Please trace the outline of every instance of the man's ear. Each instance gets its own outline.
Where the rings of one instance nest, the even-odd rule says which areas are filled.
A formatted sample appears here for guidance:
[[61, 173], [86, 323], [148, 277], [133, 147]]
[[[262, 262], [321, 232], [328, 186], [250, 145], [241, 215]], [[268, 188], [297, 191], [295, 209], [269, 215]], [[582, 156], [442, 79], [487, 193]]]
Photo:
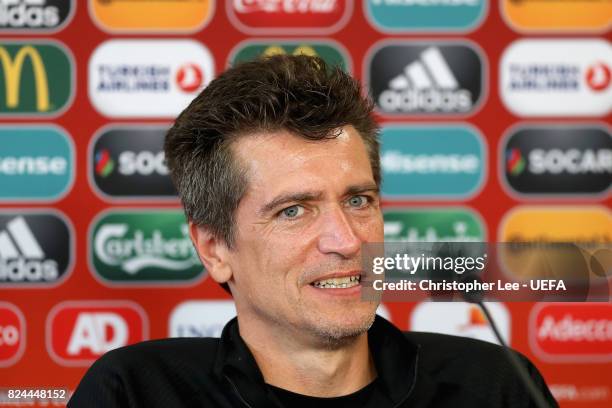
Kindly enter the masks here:
[[217, 238], [205, 227], [199, 226], [191, 221], [189, 223], [189, 233], [192, 241], [201, 260], [210, 276], [218, 283], [225, 283], [231, 279], [232, 275], [231, 267], [228, 262], [229, 258], [229, 251], [225, 242]]

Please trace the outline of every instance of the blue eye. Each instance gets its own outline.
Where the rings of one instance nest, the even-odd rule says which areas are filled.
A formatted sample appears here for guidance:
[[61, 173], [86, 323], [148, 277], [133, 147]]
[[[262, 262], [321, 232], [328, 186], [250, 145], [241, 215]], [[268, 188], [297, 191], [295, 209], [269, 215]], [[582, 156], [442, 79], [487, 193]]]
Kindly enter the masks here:
[[282, 210], [281, 213], [285, 218], [295, 218], [303, 214], [304, 210], [305, 209], [301, 206], [297, 205], [293, 205]]
[[357, 208], [365, 206], [368, 202], [367, 196], [359, 195], [358, 196], [354, 196], [349, 199], [348, 202], [351, 207], [355, 207]]

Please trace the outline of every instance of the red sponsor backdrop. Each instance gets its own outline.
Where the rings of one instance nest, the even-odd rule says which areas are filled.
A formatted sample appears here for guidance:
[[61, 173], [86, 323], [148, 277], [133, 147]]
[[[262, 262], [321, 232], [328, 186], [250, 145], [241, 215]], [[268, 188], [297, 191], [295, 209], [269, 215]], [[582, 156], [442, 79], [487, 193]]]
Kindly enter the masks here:
[[[84, 2], [79, 1], [74, 18], [63, 30], [50, 35], [11, 34], [11, 38], [38, 38], [49, 37], [62, 41], [72, 52], [76, 61], [76, 94], [72, 107], [55, 119], [2, 119], [2, 123], [54, 123], [64, 127], [73, 138], [76, 149], [76, 179], [71, 191], [53, 206], [69, 216], [76, 229], [76, 249], [74, 271], [66, 281], [56, 288], [16, 289], [0, 288], [0, 299], [16, 306], [24, 314], [26, 329], [20, 328], [23, 337], [14, 343], [11, 327], [20, 327], [19, 315], [0, 301], [0, 357], [19, 352], [19, 345], [26, 341], [26, 350], [17, 362], [8, 367], [0, 366], [0, 386], [8, 388], [37, 387], [75, 389], [88, 364], [68, 365], [68, 330], [74, 330], [78, 316], [69, 308], [53, 309], [63, 301], [129, 301], [139, 305], [147, 316], [143, 322], [138, 310], [124, 303], [104, 308], [83, 304], [91, 319], [83, 325], [94, 331], [102, 329], [104, 338], [110, 341], [119, 329], [110, 323], [115, 315], [123, 316], [128, 325], [130, 341], [168, 337], [169, 314], [178, 304], [187, 299], [227, 299], [225, 292], [209, 278], [191, 287], [108, 288], [93, 277], [87, 262], [87, 228], [96, 215], [112, 206], [95, 195], [87, 181], [87, 146], [96, 131], [105, 125], [121, 122], [104, 117], [93, 108], [87, 93], [88, 62], [94, 49], [104, 41], [115, 38], [192, 38], [205, 44], [213, 54], [216, 73], [226, 68], [230, 51], [241, 41], [255, 37], [237, 29], [226, 11], [226, 1], [217, 1], [213, 17], [205, 28], [189, 35], [171, 34], [109, 34], [94, 25]], [[313, 38], [333, 38], [349, 50], [354, 65], [353, 74], [361, 78], [365, 52], [376, 42], [386, 38], [437, 38], [444, 39], [469, 38], [486, 51], [489, 67], [486, 101], [480, 111], [464, 120], [478, 127], [488, 142], [488, 175], [483, 191], [467, 201], [420, 201], [416, 207], [466, 205], [477, 210], [485, 219], [489, 239], [494, 241], [500, 220], [508, 211], [521, 202], [505, 193], [496, 174], [498, 166], [497, 144], [505, 131], [520, 120], [503, 106], [498, 93], [499, 61], [503, 50], [513, 41], [524, 36], [511, 30], [502, 20], [497, 2], [491, 2], [487, 17], [475, 31], [462, 35], [428, 33], [390, 36], [380, 33], [366, 21], [362, 1], [355, 1], [346, 25], [334, 34], [323, 33], [317, 28], [306, 35]], [[570, 354], [578, 357], [565, 362], [535, 354], [529, 343], [530, 316], [534, 305], [526, 303], [507, 304], [512, 320], [512, 346], [530, 357], [538, 366], [565, 407], [608, 407], [612, 405], [612, 382], [610, 308], [559, 306], [555, 309], [541, 308], [531, 323], [539, 327], [548, 311], [558, 321], [571, 312], [576, 311], [575, 318], [607, 320], [606, 335], [595, 341], [577, 337], [569, 341], [535, 340], [547, 355]], [[409, 318], [414, 304], [387, 304], [393, 322], [402, 329], [409, 329]], [[127, 204], [122, 207], [175, 207], [179, 204], [152, 200], [137, 204]], [[592, 199], [572, 200], [569, 204], [612, 204], [609, 195]], [[252, 14], [238, 22], [258, 35], [257, 25], [262, 21]], [[295, 33], [284, 35], [275, 30], [261, 35], [274, 38], [306, 37]], [[24, 202], [10, 207], [39, 208], [51, 205]], [[286, 20], [282, 23], [304, 26], [304, 20]], [[435, 119], [418, 118], [403, 122], [435, 122]], [[138, 123], [168, 123], [161, 119], [142, 120]], [[49, 343], [62, 359], [54, 359], [49, 352]], [[574, 123], [591, 123], [593, 118], [577, 118]], [[331, 22], [341, 20], [343, 15], [329, 16]], [[411, 206], [415, 203], [401, 202], [392, 205]], [[588, 35], [573, 34], [573, 37], [593, 37]], [[451, 118], [443, 121], [462, 123]], [[312, 20], [323, 25], [328, 21]]]

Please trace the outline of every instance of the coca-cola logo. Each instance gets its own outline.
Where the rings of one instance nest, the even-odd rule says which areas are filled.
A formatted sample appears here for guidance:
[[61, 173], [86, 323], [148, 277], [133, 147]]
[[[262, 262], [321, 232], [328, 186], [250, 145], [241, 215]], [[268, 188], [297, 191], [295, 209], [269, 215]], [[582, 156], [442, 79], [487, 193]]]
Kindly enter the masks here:
[[237, 28], [249, 34], [297, 34], [308, 33], [327, 34], [337, 31], [348, 22], [353, 6], [353, 1], [341, 0], [227, 0], [227, 9], [229, 18]]
[[606, 303], [589, 304], [561, 303], [559, 304], [541, 304], [536, 306], [531, 313], [529, 332], [530, 345], [535, 354], [544, 360], [554, 362], [575, 362], [579, 361], [600, 362], [612, 362], [612, 304]]

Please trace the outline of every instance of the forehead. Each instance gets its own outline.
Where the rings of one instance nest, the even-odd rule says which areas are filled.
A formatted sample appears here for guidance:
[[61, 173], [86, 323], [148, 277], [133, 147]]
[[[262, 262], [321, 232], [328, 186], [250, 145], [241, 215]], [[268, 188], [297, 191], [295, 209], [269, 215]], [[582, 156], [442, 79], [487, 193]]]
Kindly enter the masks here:
[[241, 137], [233, 143], [232, 148], [238, 161], [247, 169], [247, 173], [250, 184], [257, 183], [276, 183], [267, 186], [271, 188], [283, 184], [296, 182], [299, 178], [305, 183], [310, 181], [312, 183], [319, 179], [342, 178], [356, 179], [360, 182], [373, 180], [371, 167], [365, 143], [357, 131], [351, 126], [342, 127], [338, 137], [319, 140], [309, 140], [285, 130], [257, 133]]

